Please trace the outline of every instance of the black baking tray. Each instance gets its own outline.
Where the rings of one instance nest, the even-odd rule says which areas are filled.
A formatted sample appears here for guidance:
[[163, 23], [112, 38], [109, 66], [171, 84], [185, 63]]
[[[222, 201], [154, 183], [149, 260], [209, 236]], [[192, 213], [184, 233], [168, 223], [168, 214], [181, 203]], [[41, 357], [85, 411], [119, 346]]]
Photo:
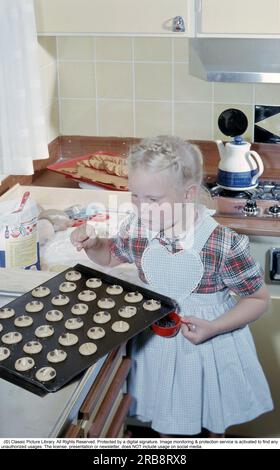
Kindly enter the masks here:
[[[24, 336], [20, 343], [13, 345], [6, 345], [1, 341], [0, 345], [8, 347], [11, 353], [8, 359], [0, 363], [0, 377], [5, 379], [38, 395], [43, 395], [49, 392], [55, 392], [71, 381], [109, 352], [130, 339], [176, 308], [176, 303], [171, 299], [147, 289], [82, 265], [78, 264], [73, 267], [65, 270], [41, 285], [49, 287], [51, 293], [46, 297], [40, 299], [44, 305], [44, 309], [37, 313], [26, 313], [25, 306], [30, 300], [35, 300], [30, 291], [19, 297], [6, 305], [15, 310], [15, 316], [9, 319], [0, 320], [3, 327], [1, 336], [10, 331], [18, 331]], [[105, 324], [96, 324], [93, 320], [93, 314], [102, 309], [96, 305], [99, 299], [109, 296], [106, 292], [106, 288], [113, 284], [120, 284], [124, 290], [122, 294], [111, 296], [117, 303], [114, 308], [108, 310], [111, 315], [111, 320]], [[82, 278], [76, 282], [77, 288], [74, 292], [66, 293], [70, 300], [66, 306], [54, 306], [51, 302], [52, 297], [60, 293], [59, 286], [65, 279], [65, 273], [72, 270], [77, 270], [82, 274]], [[23, 350], [23, 345], [30, 340], [39, 340], [44, 347], [39, 354], [30, 355], [35, 361], [35, 367], [29, 371], [19, 372], [14, 369], [14, 364], [17, 359], [27, 355]], [[69, 318], [76, 317], [71, 312], [71, 308], [76, 303], [86, 303], [89, 307], [88, 312], [80, 317], [85, 321], [83, 327], [77, 330], [67, 330], [64, 325], [65, 321]], [[78, 293], [88, 288], [86, 284], [87, 278], [96, 277], [101, 279], [103, 283], [101, 287], [93, 289], [98, 296], [94, 301], [84, 302], [78, 299]], [[54, 368], [57, 374], [54, 380], [43, 383], [38, 381], [35, 376], [37, 370], [46, 365]], [[63, 349], [69, 354], [64, 362], [53, 364], [48, 362], [46, 358], [48, 352], [56, 348]], [[62, 346], [58, 343], [58, 339], [61, 334], [68, 331], [78, 336], [79, 340], [77, 344], [69, 347]], [[36, 338], [35, 329], [42, 324], [51, 324], [55, 330], [54, 335], [47, 338]], [[137, 314], [131, 318], [127, 319], [121, 318], [118, 314], [118, 309], [125, 305], [135, 305], [138, 309]], [[82, 356], [79, 352], [79, 346], [86, 342], [94, 342], [97, 346], [96, 354], [89, 356]], [[103, 338], [96, 340], [89, 339], [86, 334], [89, 328], [95, 326], [101, 326], [107, 334]], [[144, 297], [141, 303], [129, 304], [124, 301], [124, 295], [129, 292], [138, 290]], [[32, 316], [33, 324], [29, 327], [19, 328], [14, 325], [15, 318], [24, 314]], [[161, 309], [154, 312], [147, 311], [143, 309], [142, 303], [150, 298], [161, 301]], [[46, 312], [52, 309], [62, 310], [64, 318], [58, 322], [50, 322], [45, 319]], [[111, 328], [112, 323], [118, 320], [123, 320], [129, 323], [130, 328], [127, 332], [121, 333], [113, 332]]]

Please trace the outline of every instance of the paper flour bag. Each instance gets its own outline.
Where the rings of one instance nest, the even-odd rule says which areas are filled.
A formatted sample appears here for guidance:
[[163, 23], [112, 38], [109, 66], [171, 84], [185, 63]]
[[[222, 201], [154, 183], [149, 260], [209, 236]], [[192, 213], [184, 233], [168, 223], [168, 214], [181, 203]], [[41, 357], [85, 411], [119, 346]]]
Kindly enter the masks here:
[[[27, 200], [22, 210], [17, 211], [21, 202], [21, 198], [0, 203], [0, 266], [9, 268], [40, 269], [39, 250], [37, 227], [38, 208], [35, 202], [30, 199]], [[13, 213], [14, 210], [18, 212]]]

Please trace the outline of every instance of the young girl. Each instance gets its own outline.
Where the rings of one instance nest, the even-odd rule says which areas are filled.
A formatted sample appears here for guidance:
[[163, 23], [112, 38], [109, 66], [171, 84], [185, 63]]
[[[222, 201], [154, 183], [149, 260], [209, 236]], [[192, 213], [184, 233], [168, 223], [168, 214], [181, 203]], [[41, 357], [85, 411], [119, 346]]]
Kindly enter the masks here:
[[[269, 390], [263, 371], [258, 361], [252, 337], [247, 325], [261, 316], [267, 310], [269, 298], [261, 270], [250, 254], [248, 238], [218, 224], [212, 217], [215, 211], [209, 210], [202, 202], [203, 161], [199, 149], [179, 138], [162, 136], [143, 140], [131, 150], [128, 160], [129, 182], [133, 202], [138, 211], [124, 221], [117, 236], [111, 239], [87, 238], [86, 226], [82, 226], [74, 231], [71, 236], [72, 242], [79, 250], [84, 249], [90, 258], [101, 265], [114, 266], [124, 262], [135, 263], [141, 280], [149, 284], [148, 288], [160, 292], [176, 301], [187, 323], [181, 327], [181, 333], [172, 338], [162, 338], [147, 330], [133, 339], [131, 348], [134, 361], [129, 382], [129, 392], [134, 398], [134, 404], [131, 414], [146, 422], [150, 421], [153, 429], [164, 435], [196, 435], [204, 428], [214, 435], [222, 434], [229, 426], [251, 420], [273, 408]], [[177, 206], [187, 209], [189, 204], [194, 208], [193, 220], [189, 215], [184, 228]], [[173, 209], [162, 214], [163, 206]], [[237, 294], [239, 300], [230, 294], [230, 290]]]

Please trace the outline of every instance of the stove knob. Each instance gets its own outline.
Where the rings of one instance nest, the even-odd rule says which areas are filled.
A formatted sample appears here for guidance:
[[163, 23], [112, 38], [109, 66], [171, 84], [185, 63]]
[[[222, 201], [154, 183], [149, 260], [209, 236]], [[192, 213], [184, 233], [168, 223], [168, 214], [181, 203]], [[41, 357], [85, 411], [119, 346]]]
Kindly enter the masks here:
[[258, 209], [256, 201], [253, 199], [249, 200], [248, 199], [243, 209], [243, 212], [247, 214], [254, 215], [256, 215], [258, 213]]
[[274, 204], [276, 205], [271, 206], [268, 210], [270, 214], [277, 215], [280, 213], [280, 206], [278, 204]]

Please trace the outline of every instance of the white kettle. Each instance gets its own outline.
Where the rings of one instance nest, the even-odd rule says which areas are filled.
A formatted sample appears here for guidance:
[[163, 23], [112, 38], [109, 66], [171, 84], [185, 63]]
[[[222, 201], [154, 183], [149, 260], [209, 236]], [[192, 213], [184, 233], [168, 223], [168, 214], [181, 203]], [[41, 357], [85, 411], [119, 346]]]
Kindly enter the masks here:
[[220, 161], [218, 167], [218, 185], [226, 189], [236, 191], [252, 189], [258, 186], [258, 179], [264, 171], [263, 161], [257, 152], [250, 150], [251, 145], [249, 142], [243, 141], [241, 137], [235, 137], [234, 140], [225, 144], [220, 140], [216, 140], [220, 156]]

